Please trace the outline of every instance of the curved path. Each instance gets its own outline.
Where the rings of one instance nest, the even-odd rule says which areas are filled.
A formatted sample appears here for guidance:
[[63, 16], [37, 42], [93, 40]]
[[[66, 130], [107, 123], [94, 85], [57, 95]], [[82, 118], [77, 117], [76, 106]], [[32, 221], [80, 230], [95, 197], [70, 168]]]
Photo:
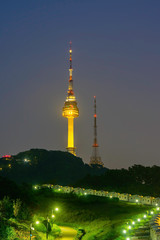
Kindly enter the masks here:
[[55, 239], [60, 240], [74, 240], [75, 237], [77, 233], [78, 232], [74, 229], [69, 227], [59, 226], [61, 230], [62, 233], [61, 237]]

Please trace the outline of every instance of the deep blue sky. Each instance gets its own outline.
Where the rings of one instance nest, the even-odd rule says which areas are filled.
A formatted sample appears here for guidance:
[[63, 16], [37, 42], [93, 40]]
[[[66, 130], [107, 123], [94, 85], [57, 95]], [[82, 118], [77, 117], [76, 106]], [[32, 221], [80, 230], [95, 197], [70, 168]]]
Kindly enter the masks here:
[[102, 159], [106, 167], [115, 168], [128, 167], [134, 164], [153, 165], [160, 165], [160, 51], [160, 0], [149, 0], [120, 0], [74, 0], [48, 0], [28, 1], [16, 0], [12, 1], [2, 0], [0, 6], [0, 109], [1, 113], [0, 122], [0, 155], [7, 154], [14, 154], [32, 148], [41, 148], [57, 150], [65, 150], [67, 143], [67, 120], [62, 117], [62, 108], [66, 97], [68, 84], [69, 52], [69, 41], [72, 40], [73, 46], [73, 74], [75, 95], [76, 95], [80, 112], [80, 116], [76, 121], [75, 137], [78, 156], [82, 157], [84, 161], [88, 163], [92, 151], [93, 135], [93, 96], [97, 95], [98, 129], [98, 140]]

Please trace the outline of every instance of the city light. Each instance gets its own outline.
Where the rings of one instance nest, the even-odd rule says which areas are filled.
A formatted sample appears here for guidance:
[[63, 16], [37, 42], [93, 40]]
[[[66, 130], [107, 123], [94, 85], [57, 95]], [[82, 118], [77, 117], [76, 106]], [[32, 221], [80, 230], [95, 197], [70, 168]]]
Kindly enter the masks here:
[[24, 162], [28, 162], [29, 160], [28, 159], [24, 159]]

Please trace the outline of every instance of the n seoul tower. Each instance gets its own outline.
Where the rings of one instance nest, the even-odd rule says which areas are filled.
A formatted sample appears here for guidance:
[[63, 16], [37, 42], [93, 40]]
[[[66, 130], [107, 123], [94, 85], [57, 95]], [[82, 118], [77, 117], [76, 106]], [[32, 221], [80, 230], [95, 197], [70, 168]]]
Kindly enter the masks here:
[[98, 148], [99, 146], [97, 142], [97, 120], [96, 105], [96, 96], [94, 96], [94, 141], [92, 146], [93, 148], [92, 156], [91, 156], [89, 165], [98, 165], [103, 167], [104, 165], [98, 152]]
[[77, 118], [79, 115], [79, 109], [78, 109], [76, 100], [73, 89], [73, 85], [72, 72], [73, 72], [72, 65], [72, 52], [71, 41], [70, 43], [70, 51], [69, 49], [70, 56], [70, 60], [69, 77], [69, 81], [68, 92], [66, 100], [64, 104], [64, 106], [62, 112], [62, 116], [66, 118], [68, 118], [68, 146], [66, 147], [67, 151], [74, 155], [76, 155], [75, 149], [76, 149], [74, 145], [74, 118]]

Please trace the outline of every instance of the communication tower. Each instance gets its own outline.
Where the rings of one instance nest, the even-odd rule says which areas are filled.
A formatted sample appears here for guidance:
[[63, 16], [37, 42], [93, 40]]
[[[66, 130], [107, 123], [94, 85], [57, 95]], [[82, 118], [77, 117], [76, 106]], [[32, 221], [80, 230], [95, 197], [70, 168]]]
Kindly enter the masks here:
[[71, 41], [70, 44], [70, 51], [69, 49], [70, 56], [70, 60], [69, 77], [69, 81], [68, 92], [66, 100], [64, 104], [64, 106], [62, 112], [62, 116], [68, 119], [68, 146], [66, 147], [67, 151], [73, 154], [74, 155], [76, 155], [75, 149], [76, 149], [74, 145], [74, 118], [77, 118], [79, 115], [79, 110], [77, 106], [77, 102], [75, 97], [73, 89], [73, 85], [72, 72], [73, 72], [72, 65], [72, 52]]
[[104, 165], [99, 154], [98, 149], [99, 146], [97, 142], [97, 120], [96, 105], [96, 96], [94, 96], [94, 142], [92, 146], [93, 150], [92, 152], [92, 156], [91, 156], [89, 165], [99, 165], [103, 167]]

